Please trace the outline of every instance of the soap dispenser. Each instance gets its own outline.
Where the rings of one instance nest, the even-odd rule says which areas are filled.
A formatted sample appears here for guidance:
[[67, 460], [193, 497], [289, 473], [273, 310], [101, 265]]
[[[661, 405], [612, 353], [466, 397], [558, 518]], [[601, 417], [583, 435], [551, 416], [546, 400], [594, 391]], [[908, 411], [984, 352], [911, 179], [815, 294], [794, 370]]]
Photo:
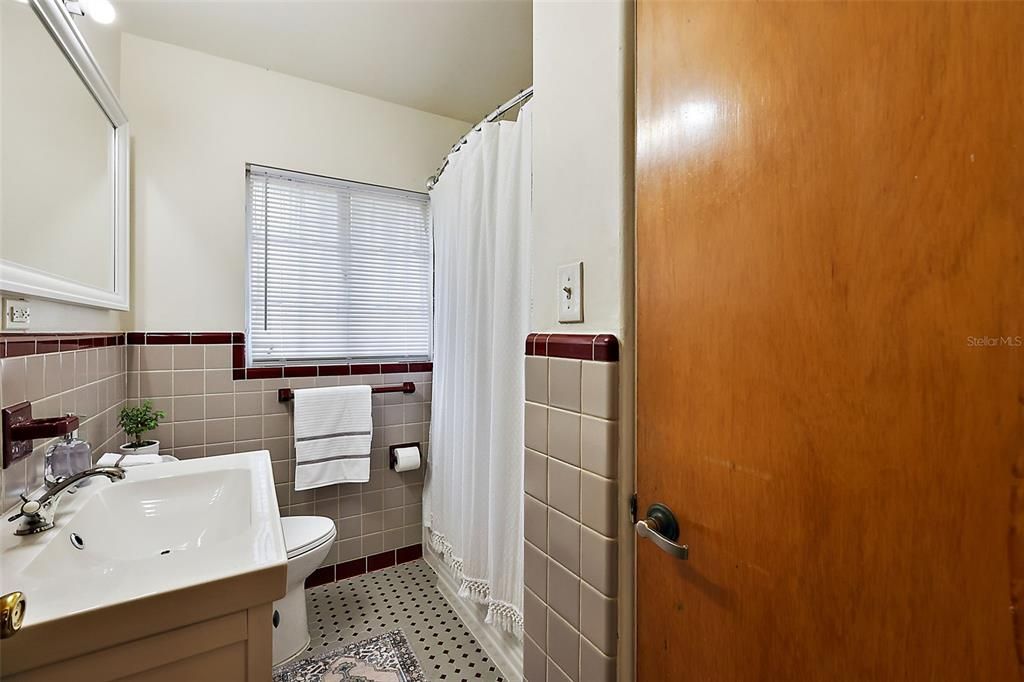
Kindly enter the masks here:
[[[48, 448], [45, 453], [44, 482], [48, 488], [65, 478], [90, 468], [91, 464], [91, 447], [88, 442], [83, 441], [75, 437], [75, 431], [66, 435]], [[79, 487], [89, 484], [92, 479], [84, 479]]]

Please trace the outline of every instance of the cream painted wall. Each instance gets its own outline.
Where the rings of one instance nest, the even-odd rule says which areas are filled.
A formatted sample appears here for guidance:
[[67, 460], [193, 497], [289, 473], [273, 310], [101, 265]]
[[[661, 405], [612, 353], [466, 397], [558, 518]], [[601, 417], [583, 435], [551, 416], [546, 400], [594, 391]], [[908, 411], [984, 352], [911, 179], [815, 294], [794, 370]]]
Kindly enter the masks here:
[[245, 319], [245, 279], [244, 170], [246, 162], [419, 191], [451, 144], [465, 132], [469, 124], [125, 33], [122, 45], [121, 97], [133, 129], [133, 278], [132, 329], [142, 330], [243, 330]]
[[[626, 510], [635, 479], [634, 210], [633, 198], [634, 90], [634, 28], [633, 3], [627, 0], [534, 0], [534, 170], [531, 331], [572, 333], [587, 332], [615, 333], [620, 340], [619, 490], [619, 602], [618, 681], [630, 682], [635, 677], [635, 536]], [[557, 266], [577, 260], [584, 260], [584, 323], [560, 324], [557, 320]]]
[[[537, 0], [534, 4], [534, 170], [531, 332], [602, 332], [626, 335], [630, 315], [626, 315], [627, 282], [632, 283], [632, 80], [633, 61], [631, 5], [621, 0], [570, 1], [564, 2]], [[557, 322], [557, 266], [584, 260], [584, 323], [566, 324]]]

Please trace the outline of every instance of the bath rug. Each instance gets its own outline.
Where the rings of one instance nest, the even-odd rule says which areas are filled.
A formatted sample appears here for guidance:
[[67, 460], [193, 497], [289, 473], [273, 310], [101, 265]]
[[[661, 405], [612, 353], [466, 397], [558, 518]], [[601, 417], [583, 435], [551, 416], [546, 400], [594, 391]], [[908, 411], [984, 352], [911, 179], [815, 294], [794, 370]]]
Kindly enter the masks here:
[[302, 659], [275, 669], [273, 677], [274, 682], [425, 682], [425, 676], [407, 639], [401, 630], [396, 629], [387, 633], [373, 637], [311, 657]]

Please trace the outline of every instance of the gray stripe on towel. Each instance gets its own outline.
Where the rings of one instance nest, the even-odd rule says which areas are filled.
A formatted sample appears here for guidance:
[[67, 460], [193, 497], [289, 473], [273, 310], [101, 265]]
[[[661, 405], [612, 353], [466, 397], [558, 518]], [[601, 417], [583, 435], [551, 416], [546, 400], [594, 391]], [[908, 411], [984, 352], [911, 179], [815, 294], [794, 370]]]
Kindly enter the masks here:
[[297, 466], [301, 466], [315, 464], [319, 464], [331, 461], [346, 459], [369, 459], [370, 455], [361, 454], [359, 455], [341, 455], [312, 460], [305, 461], [297, 463]]
[[296, 438], [296, 442], [305, 442], [340, 437], [371, 435], [371, 431], [362, 431], [360, 432], [343, 432], [330, 434], [326, 434]]

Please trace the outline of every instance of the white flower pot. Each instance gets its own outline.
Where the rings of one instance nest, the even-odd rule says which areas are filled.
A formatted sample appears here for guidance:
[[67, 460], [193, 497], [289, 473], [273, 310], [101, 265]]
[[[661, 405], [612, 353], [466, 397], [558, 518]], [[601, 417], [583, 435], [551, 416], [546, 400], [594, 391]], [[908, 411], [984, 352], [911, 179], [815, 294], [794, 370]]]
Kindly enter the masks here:
[[129, 455], [142, 454], [159, 454], [159, 448], [160, 442], [157, 440], [143, 440], [141, 447], [135, 447], [135, 443], [127, 443], [119, 447], [121, 453]]

